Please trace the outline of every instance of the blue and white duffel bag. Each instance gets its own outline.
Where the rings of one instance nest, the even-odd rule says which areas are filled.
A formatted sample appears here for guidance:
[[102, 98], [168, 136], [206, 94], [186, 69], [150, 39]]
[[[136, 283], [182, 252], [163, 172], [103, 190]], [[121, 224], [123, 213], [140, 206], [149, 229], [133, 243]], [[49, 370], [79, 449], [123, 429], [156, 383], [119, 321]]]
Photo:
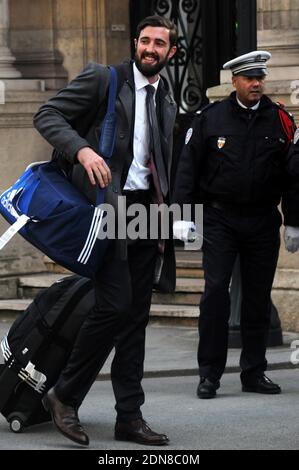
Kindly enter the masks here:
[[89, 200], [74, 187], [54, 161], [40, 162], [30, 165], [16, 182], [0, 196], [0, 212], [8, 222], [13, 225], [0, 237], [0, 250], [4, 247], [15, 233], [19, 232], [25, 239], [57, 263], [82, 276], [93, 278], [101, 266], [101, 262], [109, 242], [108, 238], [99, 237], [99, 233], [104, 224], [105, 212], [100, 206], [104, 201], [105, 190], [98, 190], [98, 198], [96, 206], [91, 204]]

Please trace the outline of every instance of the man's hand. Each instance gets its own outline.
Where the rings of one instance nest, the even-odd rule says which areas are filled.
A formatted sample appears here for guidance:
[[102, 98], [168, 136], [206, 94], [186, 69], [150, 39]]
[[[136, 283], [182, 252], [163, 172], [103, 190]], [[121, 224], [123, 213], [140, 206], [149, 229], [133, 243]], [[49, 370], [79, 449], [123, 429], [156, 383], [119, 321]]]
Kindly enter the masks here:
[[294, 253], [298, 250], [299, 246], [299, 227], [286, 226], [285, 229], [284, 236], [285, 246], [288, 252]]
[[192, 232], [195, 232], [196, 228], [194, 222], [186, 221], [175, 221], [173, 225], [173, 231], [174, 237], [180, 240], [185, 242], [192, 241]]
[[77, 159], [82, 165], [85, 169], [88, 175], [90, 181], [92, 185], [96, 185], [98, 181], [101, 188], [106, 188], [111, 181], [111, 174], [110, 170], [108, 166], [102, 157], [101, 157], [89, 147], [83, 147], [77, 154]]

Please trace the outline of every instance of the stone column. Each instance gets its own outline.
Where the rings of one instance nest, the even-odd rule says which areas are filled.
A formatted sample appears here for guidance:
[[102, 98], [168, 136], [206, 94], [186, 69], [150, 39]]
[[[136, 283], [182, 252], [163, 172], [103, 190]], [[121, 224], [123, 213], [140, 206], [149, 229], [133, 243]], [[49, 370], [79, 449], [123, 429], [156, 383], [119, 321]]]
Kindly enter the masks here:
[[[56, 10], [58, 7], [58, 0], [44, 0], [40, 1], [32, 0], [9, 0], [10, 6], [10, 29], [9, 33], [10, 41], [10, 47], [16, 58], [16, 65], [20, 71], [24, 79], [37, 79], [44, 82], [47, 89], [58, 89], [64, 87], [67, 81], [67, 72], [63, 66], [63, 56], [57, 48], [55, 43], [56, 17]], [[76, 6], [81, 4], [81, 0], [77, 0], [72, 2], [74, 6], [73, 11]], [[80, 19], [80, 12], [78, 16]]]
[[[267, 79], [266, 93], [275, 101], [283, 102], [294, 115], [299, 124], [299, 0], [257, 0], [257, 29], [258, 49], [270, 51], [272, 57], [268, 64], [270, 73]], [[222, 98], [232, 91], [230, 71], [221, 71], [221, 85], [216, 87], [210, 88], [207, 93], [209, 99], [213, 101]]]
[[0, 0], [0, 78], [16, 78], [21, 77], [21, 73], [14, 68], [13, 64], [16, 58], [12, 55], [8, 46], [9, 20], [9, 5], [8, 0]]
[[279, 68], [280, 73], [283, 67], [293, 67], [291, 71], [292, 77], [287, 78], [298, 78], [298, 67], [296, 71], [294, 68], [299, 66], [299, 0], [258, 0], [257, 4], [258, 8], [257, 12], [258, 44], [260, 49], [264, 48], [272, 52], [271, 67], [273, 67], [272, 79], [285, 79], [286, 75], [279, 75], [275, 69]]
[[258, 34], [258, 49], [267, 50], [273, 55], [269, 64], [269, 72], [267, 92], [277, 101], [282, 101], [294, 114], [298, 121], [299, 118], [299, 0], [258, 0], [257, 4], [258, 8], [257, 14]]

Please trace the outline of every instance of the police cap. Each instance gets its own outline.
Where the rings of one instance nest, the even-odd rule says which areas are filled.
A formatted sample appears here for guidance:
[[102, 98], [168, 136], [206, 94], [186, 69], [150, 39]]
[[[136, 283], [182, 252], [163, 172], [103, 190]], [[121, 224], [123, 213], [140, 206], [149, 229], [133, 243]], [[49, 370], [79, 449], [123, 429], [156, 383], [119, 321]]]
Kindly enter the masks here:
[[230, 69], [235, 77], [237, 75], [242, 75], [250, 77], [264, 76], [268, 74], [266, 62], [271, 58], [271, 54], [266, 51], [252, 51], [252, 52], [242, 55], [225, 63], [222, 68], [226, 70]]

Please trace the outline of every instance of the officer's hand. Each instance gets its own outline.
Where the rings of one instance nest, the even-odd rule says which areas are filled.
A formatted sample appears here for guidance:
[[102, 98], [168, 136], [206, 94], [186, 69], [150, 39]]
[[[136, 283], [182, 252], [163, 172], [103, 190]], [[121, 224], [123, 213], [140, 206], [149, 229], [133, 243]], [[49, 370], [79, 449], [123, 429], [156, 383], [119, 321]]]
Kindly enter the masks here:
[[192, 233], [195, 233], [196, 227], [194, 223], [195, 222], [185, 221], [175, 221], [173, 225], [173, 231], [174, 237], [184, 242], [193, 241]]
[[296, 252], [299, 248], [299, 227], [286, 226], [285, 229], [284, 236], [285, 246], [288, 251], [292, 253]]
[[84, 147], [77, 152], [77, 157], [78, 161], [82, 164], [86, 171], [88, 175], [90, 181], [92, 185], [96, 185], [98, 181], [101, 188], [106, 188], [111, 181], [111, 174], [110, 170], [108, 166], [102, 157], [101, 157], [89, 147]]

